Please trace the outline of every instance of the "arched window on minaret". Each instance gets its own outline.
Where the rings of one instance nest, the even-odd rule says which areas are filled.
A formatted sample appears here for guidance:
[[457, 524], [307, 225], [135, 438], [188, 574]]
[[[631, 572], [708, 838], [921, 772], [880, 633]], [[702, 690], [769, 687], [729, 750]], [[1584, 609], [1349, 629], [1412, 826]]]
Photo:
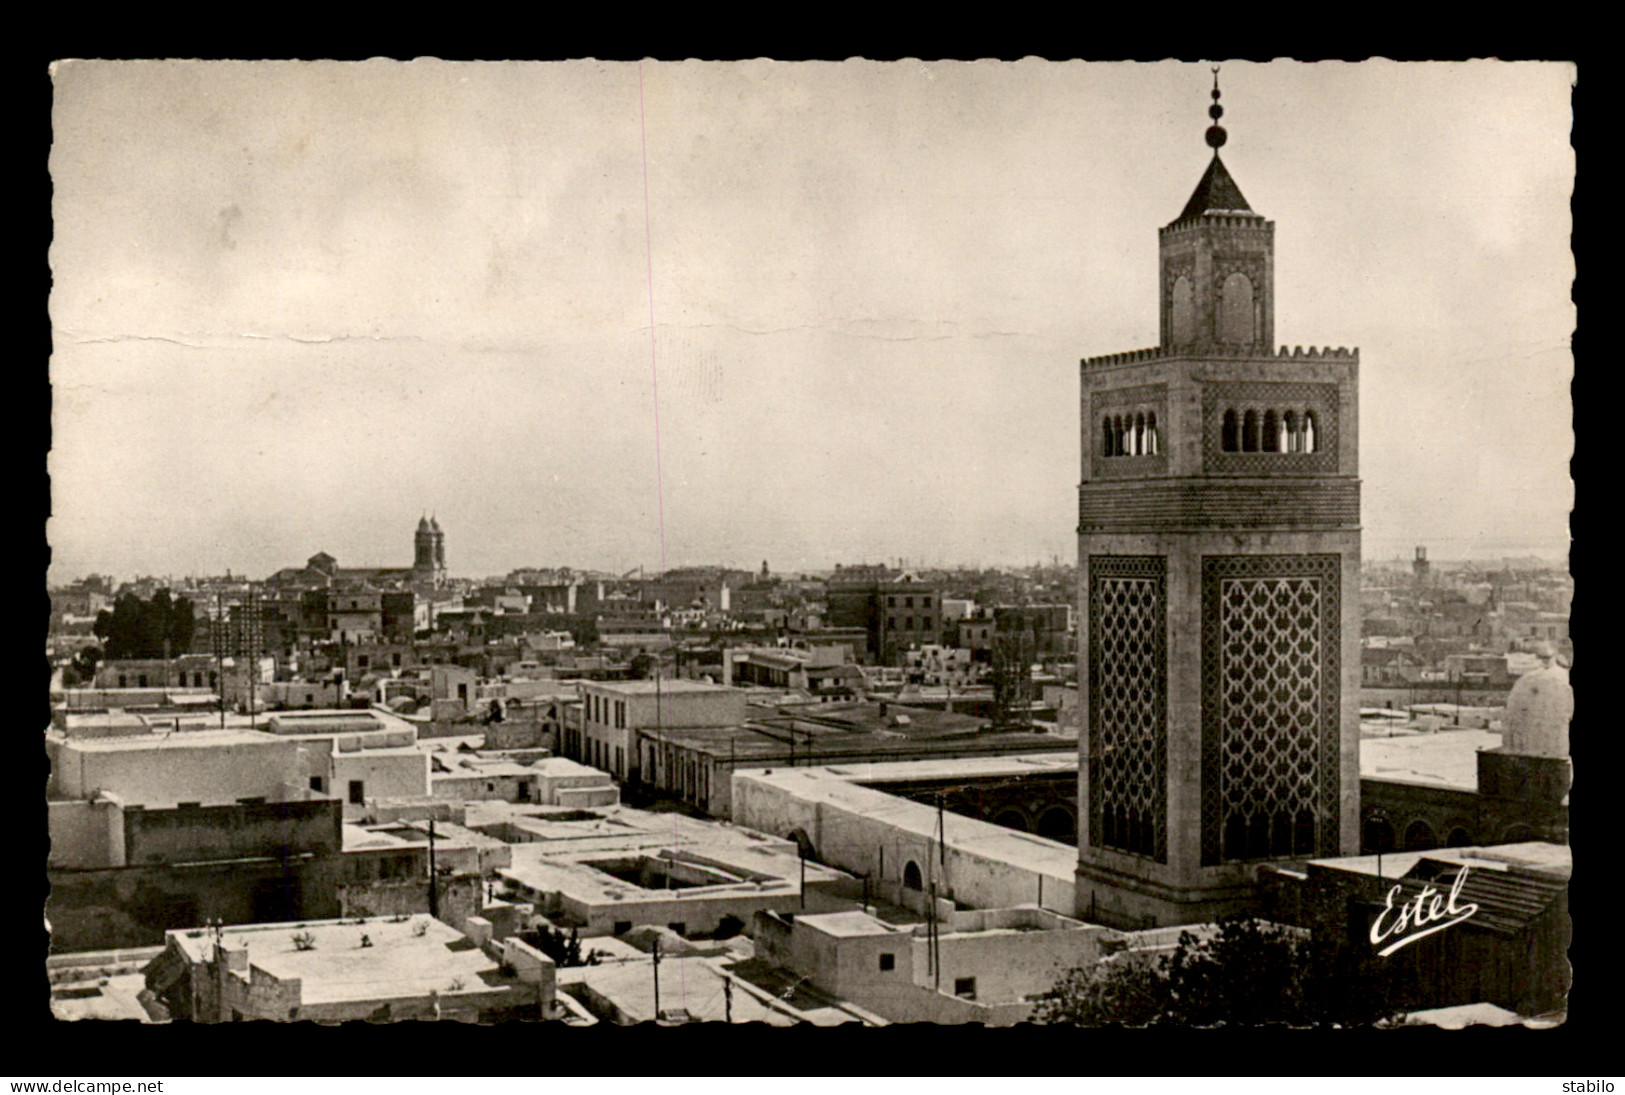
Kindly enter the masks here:
[[1263, 419], [1262, 451], [1269, 452], [1278, 452], [1282, 450], [1279, 421], [1274, 410], [1270, 409], [1265, 412]]
[[1102, 456], [1107, 457], [1113, 456], [1113, 436], [1112, 421], [1110, 416], [1104, 416], [1102, 422]]
[[1299, 419], [1294, 411], [1288, 409], [1283, 416], [1283, 435], [1285, 439], [1283, 451], [1294, 453], [1302, 452], [1302, 437]]
[[1156, 417], [1154, 412], [1148, 412], [1147, 417], [1147, 432], [1148, 454], [1154, 455], [1158, 453], [1160, 449]]
[[1182, 276], [1176, 280], [1172, 290], [1171, 313], [1172, 339], [1175, 344], [1184, 344], [1193, 341], [1195, 332], [1195, 307], [1193, 286], [1189, 278]]
[[1141, 413], [1135, 415], [1133, 455], [1145, 455], [1145, 415]]
[[1252, 816], [1248, 825], [1247, 846], [1247, 858], [1264, 858], [1270, 855], [1270, 817], [1260, 810]]
[[1250, 344], [1255, 340], [1254, 291], [1251, 281], [1245, 274], [1238, 272], [1230, 274], [1223, 282], [1219, 313], [1219, 341], [1229, 344]]
[[1317, 451], [1317, 443], [1315, 417], [1312, 411], [1306, 411], [1304, 415], [1303, 434], [1303, 452], [1310, 453]]
[[1238, 442], [1237, 417], [1235, 410], [1227, 409], [1223, 416], [1221, 430], [1221, 450], [1225, 452], [1236, 452], [1239, 448]]
[[1278, 809], [1273, 818], [1270, 851], [1271, 856], [1283, 857], [1291, 855], [1293, 846], [1293, 814], [1289, 809]]
[[1298, 812], [1294, 829], [1294, 853], [1298, 855], [1311, 854], [1315, 851], [1315, 826], [1313, 813], [1305, 808]]
[[1122, 456], [1127, 455], [1127, 435], [1129, 431], [1129, 425], [1122, 416], [1118, 416], [1114, 419], [1115, 431], [1115, 455]]
[[1259, 425], [1257, 411], [1249, 409], [1245, 413], [1242, 434], [1242, 452], [1259, 452]]

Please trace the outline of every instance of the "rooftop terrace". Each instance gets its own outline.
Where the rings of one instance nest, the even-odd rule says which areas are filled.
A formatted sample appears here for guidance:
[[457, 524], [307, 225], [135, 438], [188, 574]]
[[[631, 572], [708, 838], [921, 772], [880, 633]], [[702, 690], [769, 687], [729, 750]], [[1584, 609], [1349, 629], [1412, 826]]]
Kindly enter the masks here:
[[[250, 963], [282, 980], [297, 978], [302, 982], [301, 1003], [305, 1005], [343, 1001], [426, 996], [431, 992], [452, 993], [456, 984], [471, 990], [508, 983], [497, 962], [455, 929], [424, 913], [401, 919], [382, 917], [354, 920], [233, 926], [222, 929], [223, 942], [246, 946]], [[210, 955], [212, 932], [201, 930], [172, 933], [191, 961], [202, 962]], [[312, 946], [302, 950], [293, 940], [300, 933], [309, 937]], [[360, 946], [364, 934], [372, 945]]]
[[1500, 733], [1488, 730], [1447, 728], [1428, 733], [1408, 732], [1402, 729], [1394, 731], [1392, 736], [1362, 736], [1360, 744], [1360, 778], [1419, 784], [1468, 791], [1477, 791], [1477, 752], [1499, 748], [1503, 739]]

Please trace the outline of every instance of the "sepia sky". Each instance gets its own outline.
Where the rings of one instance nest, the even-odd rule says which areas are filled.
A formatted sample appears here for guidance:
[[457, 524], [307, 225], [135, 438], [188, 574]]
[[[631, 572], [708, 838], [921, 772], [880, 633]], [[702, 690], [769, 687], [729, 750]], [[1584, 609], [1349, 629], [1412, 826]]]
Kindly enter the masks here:
[[[419, 514], [438, 514], [454, 576], [553, 565], [626, 570], [713, 562], [790, 571], [885, 559], [921, 564], [1075, 562], [1080, 357], [1156, 345], [1157, 228], [1176, 217], [1205, 168], [1209, 69], [1176, 64], [375, 63], [63, 62], [54, 69], [52, 581], [84, 574], [267, 574], [325, 549], [346, 565], [409, 566]], [[1565, 551], [1571, 488], [1570, 65], [1226, 63], [1224, 159], [1251, 206], [1276, 223], [1276, 343], [1359, 347], [1364, 556], [1385, 559], [1424, 543], [1436, 559]]]

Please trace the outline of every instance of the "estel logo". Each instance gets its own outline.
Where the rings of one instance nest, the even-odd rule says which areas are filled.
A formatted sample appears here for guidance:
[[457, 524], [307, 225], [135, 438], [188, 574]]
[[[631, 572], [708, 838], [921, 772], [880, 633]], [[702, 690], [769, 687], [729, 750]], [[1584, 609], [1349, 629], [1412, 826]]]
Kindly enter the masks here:
[[1421, 892], [1399, 907], [1393, 921], [1385, 929], [1383, 920], [1395, 912], [1394, 901], [1403, 888], [1397, 883], [1388, 892], [1384, 909], [1371, 926], [1370, 939], [1375, 946], [1390, 938], [1394, 940], [1378, 952], [1379, 956], [1388, 956], [1403, 947], [1433, 933], [1462, 922], [1478, 911], [1477, 903], [1458, 904], [1458, 898], [1470, 871], [1465, 865], [1458, 873], [1446, 899], [1431, 884], [1425, 885]]

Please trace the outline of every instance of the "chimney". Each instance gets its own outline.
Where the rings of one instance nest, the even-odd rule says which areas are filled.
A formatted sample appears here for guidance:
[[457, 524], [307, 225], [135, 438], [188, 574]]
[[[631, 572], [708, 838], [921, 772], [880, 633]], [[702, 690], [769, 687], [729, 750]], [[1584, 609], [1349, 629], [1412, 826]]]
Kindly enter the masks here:
[[238, 942], [232, 943], [221, 943], [217, 945], [217, 958], [226, 970], [241, 973], [247, 973], [249, 968], [248, 950], [246, 946]]

